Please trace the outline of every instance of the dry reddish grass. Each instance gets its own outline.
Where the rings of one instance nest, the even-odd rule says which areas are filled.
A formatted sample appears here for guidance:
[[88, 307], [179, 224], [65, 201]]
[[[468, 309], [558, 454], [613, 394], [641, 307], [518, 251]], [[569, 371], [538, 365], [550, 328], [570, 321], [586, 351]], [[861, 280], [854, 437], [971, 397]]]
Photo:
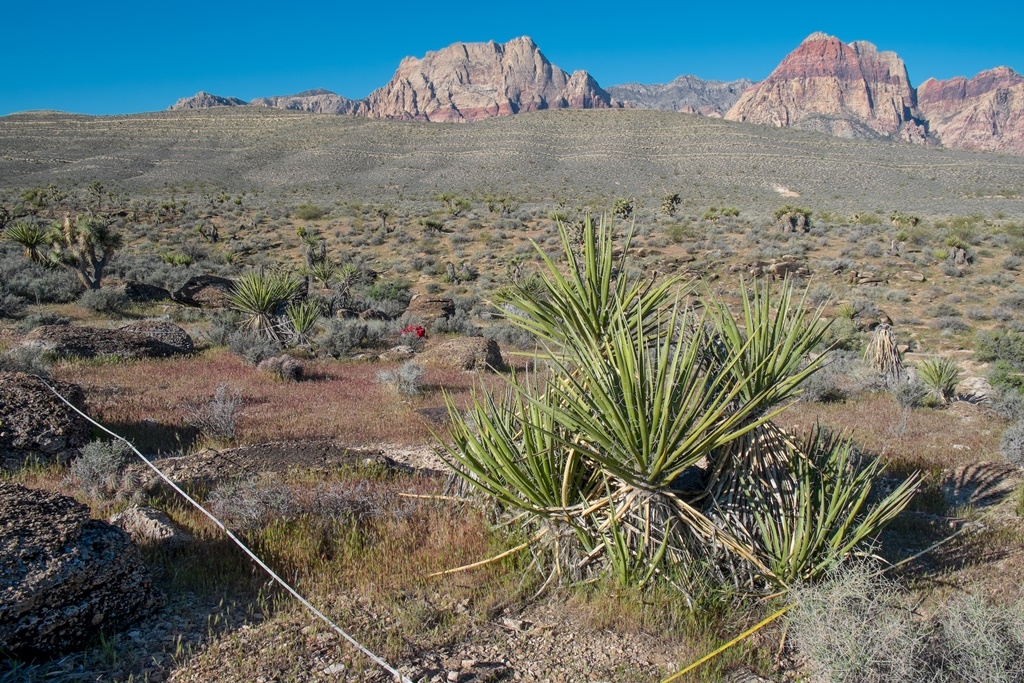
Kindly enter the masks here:
[[473, 387], [482, 384], [498, 388], [504, 380], [494, 375], [427, 369], [423, 375], [424, 391], [416, 397], [401, 396], [375, 381], [378, 373], [397, 364], [338, 361], [306, 361], [306, 381], [285, 383], [257, 370], [226, 350], [217, 350], [186, 358], [140, 361], [121, 364], [64, 363], [54, 369], [55, 377], [79, 384], [84, 389], [90, 414], [98, 421], [136, 441], [141, 448], [160, 452], [189, 446], [196, 437], [195, 430], [187, 426], [185, 405], [207, 402], [222, 382], [245, 402], [238, 421], [237, 442], [248, 443], [304, 439], [333, 439], [353, 447], [381, 444], [416, 445], [431, 441], [430, 423], [415, 410], [444, 406], [442, 389], [453, 395], [459, 404], [467, 403]]
[[881, 456], [895, 468], [920, 468], [928, 470], [959, 467], [966, 464], [988, 461], [1003, 462], [1003, 457], [999, 452], [999, 442], [1006, 423], [984, 408], [959, 401], [944, 409], [918, 408], [908, 411], [904, 424], [904, 413], [892, 397], [884, 392], [860, 397], [855, 400], [832, 404], [796, 402], [779, 417], [778, 422], [797, 433], [804, 433], [817, 423], [834, 430], [851, 433], [857, 443], [870, 452]]

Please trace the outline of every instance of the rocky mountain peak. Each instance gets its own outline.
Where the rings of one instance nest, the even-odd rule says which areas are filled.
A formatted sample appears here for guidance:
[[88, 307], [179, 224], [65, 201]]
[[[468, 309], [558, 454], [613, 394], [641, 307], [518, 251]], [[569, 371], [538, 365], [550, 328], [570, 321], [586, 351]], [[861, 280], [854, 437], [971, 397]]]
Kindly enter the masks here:
[[472, 121], [490, 117], [551, 108], [597, 108], [613, 106], [612, 98], [586, 73], [572, 77], [549, 62], [530, 38], [523, 36], [503, 43], [455, 43], [437, 52], [427, 52], [423, 58], [410, 57], [403, 60], [390, 83], [370, 94], [366, 101], [365, 113], [371, 117], [455, 122]]
[[945, 146], [988, 151], [1002, 151], [1024, 155], [1024, 77], [1007, 67], [1003, 66], [981, 72], [971, 78], [957, 77], [946, 80], [927, 79], [918, 89], [918, 101], [921, 113], [928, 120], [931, 131]]
[[174, 104], [169, 107], [170, 110], [196, 109], [223, 106], [239, 106], [248, 104], [243, 100], [232, 97], [223, 97], [200, 91], [191, 97], [181, 98]]
[[844, 137], [894, 137], [921, 142], [926, 141], [925, 130], [916, 120], [916, 93], [910, 85], [904, 62], [894, 52], [880, 52], [873, 44], [861, 41], [847, 44], [832, 36], [817, 32], [806, 39], [778, 65], [766, 80], [748, 89], [725, 116], [730, 120], [819, 130]]

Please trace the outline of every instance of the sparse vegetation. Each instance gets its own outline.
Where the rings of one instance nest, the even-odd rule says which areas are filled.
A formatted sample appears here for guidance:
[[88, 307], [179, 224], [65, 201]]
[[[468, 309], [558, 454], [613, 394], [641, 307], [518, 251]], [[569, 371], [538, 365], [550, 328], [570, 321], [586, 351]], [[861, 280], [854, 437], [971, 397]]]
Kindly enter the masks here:
[[[0, 369], [52, 375], [83, 387], [89, 412], [144, 450], [193, 465], [228, 446], [241, 448], [215, 477], [183, 477], [189, 492], [213, 505], [280, 571], [389, 659], [442, 678], [447, 660], [509, 661], [509, 677], [657, 681], [722, 644], [801, 591], [824, 591], [815, 622], [821, 639], [805, 648], [797, 612], [711, 662], [694, 680], [723, 680], [744, 666], [767, 678], [885, 679], [909, 660], [910, 681], [1012, 677], [1020, 538], [1011, 507], [982, 519], [1017, 476], [1003, 462], [1022, 466], [1024, 288], [1016, 282], [1024, 246], [1020, 196], [978, 188], [1015, 188], [1024, 165], [1014, 158], [901, 145], [880, 145], [770, 129], [737, 139], [734, 125], [664, 112], [540, 112], [470, 128], [319, 117], [296, 113], [245, 107], [119, 119], [118, 142], [139, 141], [124, 178], [97, 178], [87, 159], [113, 158], [108, 119], [32, 113], [0, 122], [5, 148], [0, 224], [32, 233], [0, 241]], [[136, 641], [123, 634], [58, 664], [16, 663], [24, 681], [53, 680], [73, 670], [97, 679], [289, 680], [345, 665], [338, 678], [372, 680], [367, 665], [270, 592], [212, 528], [159, 488], [143, 496], [197, 538], [181, 551], [146, 551], [160, 586], [193, 641], [141, 661]], [[166, 360], [76, 360], [21, 345], [23, 335], [44, 323], [115, 327], [141, 319], [175, 322], [200, 343], [196, 355]], [[644, 314], [579, 299], [572, 310], [603, 310], [599, 324], [580, 334], [550, 280], [586, 270], [584, 217], [616, 209], [636, 231], [627, 250], [624, 229], [612, 233], [611, 302], [624, 282], [646, 297], [666, 286], [665, 297]], [[68, 213], [74, 228], [90, 215], [124, 238], [102, 269], [102, 290], [83, 283], [75, 268], [51, 262], [50, 227]], [[217, 312], [168, 300], [191, 276], [269, 277], [282, 273], [300, 283], [290, 295]], [[502, 465], [456, 491], [428, 472], [444, 465], [415, 460], [454, 417], [458, 439], [510, 445]], [[104, 520], [141, 494], [137, 481], [30, 466], [2, 477], [73, 494]], [[497, 339], [516, 376], [419, 366], [417, 354], [460, 334]], [[858, 600], [839, 601], [831, 587], [855, 556], [902, 560], [955, 530], [961, 536], [890, 573], [899, 586], [861, 580]], [[935, 411], [950, 381], [924, 382], [921, 358], [959, 366], [975, 395]], [[196, 117], [189, 165], [160, 163], [161, 140], [186, 117]], [[456, 312], [413, 320], [407, 306], [414, 295], [453, 301]], [[868, 365], [880, 321], [892, 328], [881, 357], [908, 363], [901, 374]], [[886, 497], [917, 472], [923, 472], [919, 493], [902, 514]], [[786, 200], [815, 219], [782, 231], [773, 213]], [[806, 299], [776, 281], [791, 265], [811, 274]], [[418, 325], [426, 330], [407, 367], [392, 350]], [[304, 466], [328, 448], [352, 449], [350, 465]], [[290, 450], [269, 469], [244, 457], [273, 443]], [[304, 156], [301, 180], [290, 170], [313, 138], [335, 148], [333, 154]], [[428, 577], [529, 544], [526, 550], [449, 577]], [[494, 148], [503, 144], [533, 163], [494, 164]], [[249, 160], [251, 174], [223, 173], [225, 153]], [[497, 507], [466, 493], [481, 485], [507, 495]], [[779, 200], [781, 171], [799, 199]], [[785, 589], [798, 591], [762, 602], [749, 595]], [[567, 254], [558, 222], [569, 228], [575, 261]], [[409, 475], [380, 458], [380, 453], [418, 469]], [[859, 642], [821, 643], [870, 629]], [[654, 152], [635, 164], [637, 139]], [[574, 357], [568, 337], [590, 339]], [[987, 362], [992, 394], [978, 378]], [[627, 426], [665, 427], [644, 436]], [[48, 163], [59, 156], [59, 186]]]

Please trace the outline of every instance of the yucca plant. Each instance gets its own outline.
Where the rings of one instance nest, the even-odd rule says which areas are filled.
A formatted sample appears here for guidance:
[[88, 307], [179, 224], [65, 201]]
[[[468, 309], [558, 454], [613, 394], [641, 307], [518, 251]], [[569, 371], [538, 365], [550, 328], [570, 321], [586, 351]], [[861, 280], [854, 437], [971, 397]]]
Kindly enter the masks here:
[[851, 441], [815, 429], [802, 444], [786, 443], [789, 482], [774, 490], [755, 484], [745, 487], [759, 534], [760, 550], [775, 582], [784, 586], [800, 581], [819, 580], [848, 557], [856, 553], [865, 541], [873, 538], [908, 505], [921, 482], [916, 474], [907, 479], [881, 500], [868, 504], [873, 484], [881, 474], [882, 467], [878, 459], [860, 463]]
[[268, 339], [280, 342], [279, 327], [276, 318], [280, 311], [298, 292], [302, 282], [290, 273], [279, 271], [266, 271], [260, 270], [243, 274], [235, 283], [228, 297], [231, 306], [244, 316], [240, 326]]
[[892, 385], [898, 382], [904, 372], [903, 362], [891, 326], [885, 323], [880, 323], [875, 329], [869, 342], [865, 349], [864, 357], [869, 366], [880, 374], [887, 385]]
[[284, 310], [290, 326], [291, 343], [298, 345], [308, 345], [311, 340], [311, 335], [323, 315], [323, 306], [319, 301], [312, 299], [305, 299], [301, 301], [291, 301]]
[[917, 373], [921, 380], [928, 388], [933, 400], [942, 405], [948, 404], [955, 395], [956, 388], [962, 377], [962, 373], [958, 364], [954, 359], [945, 357], [936, 359], [926, 359], [915, 365]]
[[[659, 284], [625, 277], [630, 235], [623, 240], [622, 259], [614, 259], [615, 236], [608, 222], [593, 226], [588, 219], [576, 241], [560, 224], [566, 266], [564, 271], [538, 249], [545, 266], [540, 291], [505, 290], [511, 321], [535, 334], [551, 356], [549, 376], [511, 379], [503, 401], [485, 392], [464, 415], [449, 399], [452, 439], [444, 444], [445, 459], [466, 482], [492, 497], [504, 511], [531, 526], [531, 546], [551, 550], [552, 576], [605, 567], [625, 582], [643, 582], [671, 567], [716, 567], [721, 580], [775, 586], [819, 572], [816, 567], [845, 556], [901, 509], [910, 493], [886, 503], [878, 513], [865, 509], [863, 496], [878, 470], [845, 469], [849, 461], [823, 458], [818, 450], [804, 451], [770, 421], [822, 361], [803, 358], [825, 333], [820, 309], [808, 313], [787, 282], [776, 295], [760, 284], [744, 295], [744, 316], [737, 318], [712, 297], [702, 316], [680, 308], [676, 278]], [[700, 472], [703, 486], [677, 488], [685, 473]], [[805, 550], [784, 555], [787, 542]], [[825, 515], [832, 507], [845, 515], [841, 518]], [[800, 523], [808, 513], [816, 528]], [[836, 471], [850, 476], [835, 483]], [[743, 514], [722, 513], [729, 506]]]
[[22, 222], [17, 222], [5, 229], [4, 234], [5, 238], [16, 242], [23, 248], [25, 257], [34, 263], [44, 265], [53, 265], [44, 251], [51, 243], [51, 237], [49, 231], [34, 223]]

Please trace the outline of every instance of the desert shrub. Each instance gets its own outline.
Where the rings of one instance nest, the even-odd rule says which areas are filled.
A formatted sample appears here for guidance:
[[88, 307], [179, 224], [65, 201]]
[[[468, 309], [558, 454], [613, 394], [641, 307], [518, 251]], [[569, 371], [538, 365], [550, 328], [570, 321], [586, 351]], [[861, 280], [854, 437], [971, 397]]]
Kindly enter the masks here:
[[1024, 395], [1016, 391], [998, 390], [997, 388], [989, 397], [989, 403], [992, 410], [1003, 419], [1009, 422], [1015, 422], [1024, 420]]
[[243, 531], [251, 531], [273, 520], [284, 519], [291, 515], [295, 506], [292, 493], [286, 485], [251, 477], [226, 482], [219, 485], [212, 491], [207, 499], [211, 512], [234, 528]]
[[854, 299], [851, 304], [856, 312], [856, 315], [862, 319], [875, 318], [879, 317], [880, 313], [878, 306], [875, 302], [868, 299]]
[[186, 403], [184, 407], [187, 423], [199, 430], [202, 435], [211, 440], [223, 442], [233, 440], [237, 429], [237, 420], [243, 405], [243, 400], [239, 396], [228, 393], [228, 386], [225, 382], [217, 386], [213, 397], [209, 401], [200, 404]]
[[22, 313], [27, 303], [25, 298], [10, 292], [6, 286], [0, 285], [0, 318], [12, 318]]
[[21, 334], [26, 334], [37, 327], [48, 325], [67, 325], [71, 322], [69, 318], [48, 312], [44, 312], [36, 314], [30, 315], [21, 320], [14, 328]]
[[926, 643], [926, 635], [915, 621], [897, 585], [873, 575], [872, 566], [852, 565], [833, 571], [821, 584], [796, 586], [790, 593], [797, 607], [787, 615], [794, 645], [806, 659], [814, 680], [836, 683], [882, 683], [922, 681], [926, 679], [918, 674]]
[[860, 354], [855, 350], [833, 348], [828, 354], [827, 360], [818, 371], [810, 376], [801, 386], [803, 392], [801, 396], [802, 400], [814, 402], [832, 402], [839, 401], [868, 392], [874, 392], [882, 388], [882, 384], [877, 373], [873, 372], [862, 360]]
[[953, 333], [966, 332], [971, 330], [971, 326], [960, 317], [947, 316], [938, 318], [933, 323], [934, 327], [946, 333]]
[[18, 372], [45, 377], [50, 375], [50, 361], [47, 353], [41, 349], [30, 346], [16, 346], [5, 351], [0, 357], [0, 371], [13, 372]]
[[967, 683], [1014, 683], [1024, 680], [1024, 602], [989, 604], [976, 595], [964, 595], [945, 604], [938, 618], [944, 671], [939, 680], [960, 681]]
[[75, 300], [83, 290], [83, 286], [69, 270], [46, 268], [23, 258], [20, 248], [9, 242], [0, 241], [0, 282], [3, 282], [8, 292], [38, 304], [49, 303], [68, 303]]
[[294, 213], [295, 218], [302, 220], [317, 220], [327, 215], [327, 210], [319, 206], [311, 204], [301, 204], [295, 208]]
[[985, 362], [1000, 360], [1007, 360], [1024, 367], [1024, 334], [1006, 330], [980, 331], [975, 339], [975, 358], [980, 361]]
[[502, 322], [490, 325], [483, 330], [483, 333], [486, 338], [493, 339], [502, 345], [520, 349], [532, 348], [536, 346], [538, 342], [537, 338], [530, 332], [519, 327]]
[[1023, 264], [1024, 266], [1024, 259], [1019, 256], [1011, 254], [1004, 259], [1001, 264], [1001, 267], [1006, 270], [1013, 271], [1018, 271]]
[[410, 396], [418, 395], [421, 391], [423, 367], [410, 360], [405, 362], [395, 370], [383, 370], [377, 373], [377, 382], [385, 385], [396, 391], [401, 395]]
[[119, 314], [127, 308], [130, 302], [123, 289], [106, 287], [108, 288], [86, 290], [79, 298], [78, 303], [91, 311], [109, 314]]
[[92, 441], [81, 449], [80, 456], [71, 463], [70, 474], [82, 491], [95, 498], [109, 498], [118, 492], [123, 484], [123, 473], [132, 456], [132, 450], [122, 441]]
[[997, 298], [998, 305], [1015, 310], [1024, 310], [1024, 288], [1018, 286], [1014, 286], [1004, 296]]
[[276, 342], [244, 329], [240, 329], [229, 333], [226, 340], [227, 344], [231, 351], [243, 358], [250, 365], [257, 366], [263, 361], [280, 353], [280, 346]]
[[916, 379], [906, 378], [891, 384], [889, 391], [900, 407], [906, 410], [923, 406], [929, 393], [929, 387]]
[[210, 324], [208, 328], [200, 334], [202, 338], [209, 346], [217, 347], [229, 346], [229, 338], [238, 331], [238, 327], [242, 317], [234, 311], [226, 310], [224, 311], [218, 311], [210, 317]]
[[877, 242], [871, 242], [864, 246], [862, 252], [865, 257], [875, 258], [883, 255], [883, 249]]
[[329, 319], [321, 326], [321, 330], [316, 339], [317, 349], [325, 355], [337, 358], [345, 357], [354, 349], [360, 347], [367, 331], [367, 323], [357, 319]]
[[1005, 430], [1002, 436], [1000, 444], [1000, 451], [1009, 462], [1019, 467], [1024, 467], [1024, 419], [1014, 423]]
[[465, 310], [457, 309], [453, 315], [440, 317], [429, 325], [429, 331], [433, 334], [457, 334], [467, 336], [479, 336], [481, 332], [479, 328], [473, 323], [468, 313]]

